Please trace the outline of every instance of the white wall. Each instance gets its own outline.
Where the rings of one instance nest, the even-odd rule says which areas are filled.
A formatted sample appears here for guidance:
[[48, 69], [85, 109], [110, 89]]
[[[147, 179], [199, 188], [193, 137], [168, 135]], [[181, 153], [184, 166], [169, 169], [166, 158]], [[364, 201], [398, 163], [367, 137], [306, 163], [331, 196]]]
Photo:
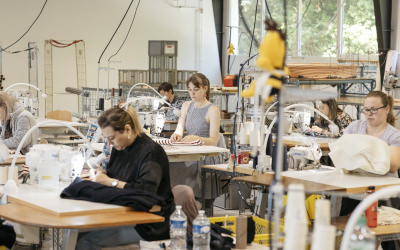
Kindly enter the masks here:
[[[112, 65], [118, 69], [148, 69], [148, 40], [178, 40], [178, 70], [200, 70], [210, 78], [211, 85], [221, 85], [221, 78], [217, 44], [211, 0], [190, 1], [191, 6], [177, 8], [173, 5], [178, 2], [171, 0], [141, 0], [134, 24], [126, 43], [118, 55], [112, 58], [113, 61], [121, 61], [121, 63]], [[87, 83], [89, 87], [96, 87], [98, 79], [98, 61], [102, 52], [118, 25], [130, 3], [130, 0], [49, 0], [41, 16], [26, 36], [8, 50], [13, 51], [26, 49], [28, 42], [37, 42], [39, 50], [38, 58], [39, 72], [39, 88], [44, 89], [44, 40], [51, 39], [67, 42], [80, 39], [85, 40], [86, 57]], [[3, 48], [11, 44], [23, 34], [35, 19], [45, 0], [0, 0], [0, 42]], [[63, 93], [66, 86], [76, 87], [76, 69], [74, 53], [74, 47], [63, 49], [53, 48], [53, 57], [54, 85], [56, 93]], [[16, 82], [28, 82], [27, 52], [16, 54], [9, 54], [2, 51], [2, 72], [6, 79], [3, 83], [4, 88]], [[107, 59], [116, 52], [125, 37], [134, 13], [138, 0], [135, 0], [125, 20], [101, 60], [101, 67], [107, 67]], [[54, 97], [54, 109], [66, 109], [77, 113], [77, 95], [62, 94]], [[118, 70], [110, 71], [110, 87], [118, 87]], [[107, 87], [107, 72], [101, 70], [100, 79], [100, 87]], [[199, 14], [198, 7], [200, 3], [204, 8], [203, 14]], [[196, 46], [200, 46], [197, 51], [202, 52], [196, 55]], [[201, 41], [195, 39], [200, 33]], [[196, 15], [201, 15], [200, 19], [196, 19]]]

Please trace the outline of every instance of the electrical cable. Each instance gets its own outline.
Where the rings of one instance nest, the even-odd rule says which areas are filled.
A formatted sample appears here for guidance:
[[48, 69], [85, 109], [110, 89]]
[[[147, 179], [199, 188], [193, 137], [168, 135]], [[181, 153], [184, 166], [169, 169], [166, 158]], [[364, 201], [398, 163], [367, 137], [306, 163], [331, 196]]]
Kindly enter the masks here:
[[29, 48], [27, 49], [18, 51], [14, 51], [10, 52], [11, 51], [5, 51], [4, 49], [4, 52], [11, 54], [17, 54], [22, 52], [29, 51], [33, 49], [37, 49], [35, 48]]
[[[267, 0], [265, 0], [265, 4], [268, 12], [271, 20], [273, 20], [271, 13], [269, 9], [269, 7], [267, 3]], [[310, 0], [310, 1], [311, 1], [312, 0]]]
[[134, 1], [135, 0], [132, 0], [128, 7], [128, 8], [125, 13], [118, 26], [114, 32], [112, 36], [104, 49], [101, 54], [98, 61], [98, 64], [100, 64], [101, 59], [106, 50], [111, 42], [115, 35], [119, 29], [126, 16], [129, 11], [130, 8]]
[[140, 0], [139, 0], [135, 10], [135, 12], [132, 20], [128, 31], [126, 35], [124, 40], [119, 48], [116, 53], [111, 56], [110, 57], [108, 60], [109, 62], [111, 59], [111, 58], [118, 54], [121, 49], [125, 43], [130, 32], [135, 19], [138, 8], [140, 4]]
[[[246, 20], [245, 19], [243, 13], [242, 7], [241, 3], [242, 5], [242, 0], [239, 0], [239, 15], [242, 21], [246, 31], [247, 31], [247, 35], [248, 33], [250, 37], [251, 36], [251, 32]], [[259, 47], [259, 44], [257, 40], [254, 41], [254, 42], [257, 47]]]
[[257, 0], [256, 5], [255, 11], [254, 18], [253, 26], [252, 37], [250, 45], [249, 54], [248, 56], [250, 57], [253, 43], [254, 39], [254, 35], [256, 23], [257, 18], [255, 17], [257, 17], [258, 5], [258, 0]]
[[43, 10], [46, 5], [48, 1], [49, 0], [46, 0], [42, 7], [42, 8], [38, 15], [34, 21], [29, 27], [25, 33], [18, 39], [13, 43], [5, 48], [0, 50], [0, 52], [3, 51], [4, 51], [12, 46], [21, 40], [29, 31], [36, 22], [41, 15], [43, 11]]
[[291, 35], [294, 31], [296, 31], [298, 28], [302, 23], [302, 21], [305, 16], [305, 15], [307, 12], [311, 2], [311, 0], [308, 1], [310, 2], [308, 2], [305, 10], [300, 20], [296, 26], [296, 29], [289, 34], [287, 35]]

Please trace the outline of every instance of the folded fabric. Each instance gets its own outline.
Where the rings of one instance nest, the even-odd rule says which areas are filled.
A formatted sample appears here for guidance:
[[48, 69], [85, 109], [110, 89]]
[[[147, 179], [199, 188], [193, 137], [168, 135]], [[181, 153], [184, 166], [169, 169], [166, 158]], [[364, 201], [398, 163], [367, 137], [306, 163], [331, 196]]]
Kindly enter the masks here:
[[390, 207], [384, 206], [380, 206], [378, 209], [378, 217], [377, 215], [378, 221], [378, 225], [383, 225], [400, 224], [400, 210]]
[[155, 139], [155, 143], [156, 142], [161, 145], [165, 145], [182, 146], [197, 146], [202, 145], [202, 143], [200, 139], [194, 141], [188, 142], [173, 142], [169, 139]]
[[351, 171], [356, 171], [363, 170], [370, 173], [381, 175], [385, 175], [390, 170], [390, 150], [388, 144], [384, 141], [378, 138], [369, 135], [351, 134], [345, 134], [334, 142], [329, 143], [330, 152], [329, 155], [333, 162], [335, 167], [345, 169]]
[[91, 201], [124, 206], [128, 206], [132, 208], [137, 211], [148, 211], [155, 205], [159, 205], [163, 208], [165, 207], [165, 203], [162, 198], [157, 196], [152, 193], [141, 190], [131, 189], [122, 189], [109, 187], [102, 184], [90, 181], [84, 180], [79, 179], [81, 178], [76, 178], [74, 182], [72, 183], [61, 192], [60, 196], [61, 198]]

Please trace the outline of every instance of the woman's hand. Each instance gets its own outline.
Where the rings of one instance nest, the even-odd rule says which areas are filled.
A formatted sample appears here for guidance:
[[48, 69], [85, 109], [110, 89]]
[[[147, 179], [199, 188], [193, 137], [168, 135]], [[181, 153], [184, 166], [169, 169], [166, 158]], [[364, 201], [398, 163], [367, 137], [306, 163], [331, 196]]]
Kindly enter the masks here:
[[180, 141], [185, 142], [190, 142], [195, 141], [200, 139], [200, 137], [195, 135], [189, 135], [187, 136], [186, 136]]
[[172, 134], [170, 138], [171, 142], [176, 142], [181, 141], [182, 137], [180, 135], [173, 133], [175, 134]]
[[96, 168], [95, 176], [94, 176], [92, 181], [108, 186], [110, 186], [113, 179], [107, 176], [106, 171], [104, 169], [98, 168], [97, 170]]
[[316, 126], [312, 126], [312, 128], [311, 128], [313, 132], [320, 133], [321, 134], [322, 133], [322, 129], [320, 127]]

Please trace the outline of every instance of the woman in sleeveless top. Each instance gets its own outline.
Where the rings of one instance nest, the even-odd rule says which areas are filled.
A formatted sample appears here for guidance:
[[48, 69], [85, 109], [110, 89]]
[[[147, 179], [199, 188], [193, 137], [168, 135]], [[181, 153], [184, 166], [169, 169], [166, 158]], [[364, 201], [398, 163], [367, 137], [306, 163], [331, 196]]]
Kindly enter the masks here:
[[[174, 133], [171, 137], [171, 141], [179, 141], [190, 142], [200, 140], [204, 145], [219, 146], [223, 147], [224, 143], [223, 138], [219, 140], [220, 112], [217, 106], [209, 102], [210, 82], [202, 73], [196, 73], [189, 78], [187, 82], [187, 87], [192, 101], [187, 101], [182, 105], [181, 114], [177, 127]], [[192, 187], [196, 197], [207, 198], [216, 198], [219, 194], [219, 181], [214, 177], [208, 176], [205, 193], [206, 197], [202, 197], [200, 183], [201, 185], [200, 174], [200, 165], [218, 164], [223, 163], [223, 157], [219, 156], [208, 156], [203, 160], [192, 162], [186, 162], [183, 164], [171, 164], [171, 182], [175, 185], [182, 184], [187, 185]], [[187, 135], [183, 137], [184, 130], [186, 130]]]

